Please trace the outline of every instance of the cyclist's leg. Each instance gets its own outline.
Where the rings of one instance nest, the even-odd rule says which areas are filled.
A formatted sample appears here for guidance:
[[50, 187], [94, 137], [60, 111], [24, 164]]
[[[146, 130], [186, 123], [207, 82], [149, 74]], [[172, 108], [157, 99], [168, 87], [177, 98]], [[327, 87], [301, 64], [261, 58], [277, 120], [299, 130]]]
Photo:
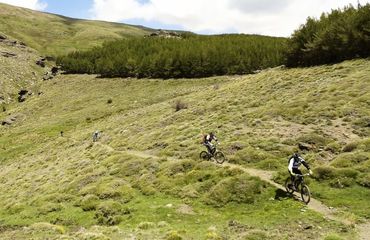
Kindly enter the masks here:
[[[297, 187], [301, 181], [302, 180], [302, 176], [297, 176], [296, 178], [295, 176], [294, 182], [294, 186]], [[293, 168], [293, 173], [297, 174], [302, 175], [302, 172], [297, 168]]]
[[209, 143], [210, 142], [207, 142], [203, 144], [206, 146], [206, 147], [209, 154], [212, 154], [212, 149]]

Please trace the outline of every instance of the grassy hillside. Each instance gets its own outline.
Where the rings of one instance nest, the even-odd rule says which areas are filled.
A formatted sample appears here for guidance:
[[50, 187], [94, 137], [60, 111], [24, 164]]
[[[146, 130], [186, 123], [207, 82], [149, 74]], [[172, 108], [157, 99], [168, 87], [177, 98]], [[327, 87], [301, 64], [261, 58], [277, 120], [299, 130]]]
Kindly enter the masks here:
[[[73, 75], [61, 76], [40, 86], [43, 95], [33, 97], [21, 105], [13, 103], [7, 106], [8, 111], [0, 114], [0, 119], [15, 114], [23, 115], [12, 126], [0, 127], [0, 219], [1, 239], [21, 239], [31, 236], [35, 239], [53, 238], [104, 239], [294, 239], [353, 239], [357, 233], [353, 226], [327, 220], [319, 213], [309, 209], [268, 184], [239, 170], [198, 161], [197, 157], [202, 148], [199, 143], [202, 133], [214, 131], [222, 143], [221, 147], [231, 162], [244, 166], [277, 171], [275, 178], [279, 183], [286, 175], [287, 158], [297, 147], [297, 143], [307, 144], [313, 148], [303, 155], [314, 168], [315, 178], [309, 181], [314, 197], [335, 208], [338, 215], [352, 223], [358, 223], [370, 218], [369, 189], [370, 156], [369, 149], [369, 91], [370, 60], [355, 60], [336, 65], [301, 69], [270, 69], [255, 75], [211, 78], [199, 80], [156, 80], [104, 79], [86, 75]], [[96, 130], [104, 131], [98, 143], [91, 143], [92, 133]], [[188, 108], [175, 112], [175, 105], [180, 102]]]
[[114, 23], [95, 21], [82, 20], [69, 18], [52, 14], [44, 13], [23, 8], [8, 5], [0, 3], [0, 31], [7, 35], [24, 42], [41, 53], [49, 55], [59, 55], [76, 50], [83, 50], [89, 49], [94, 46], [98, 46], [107, 40], [126, 38], [133, 36], [142, 36], [151, 32], [151, 30], [143, 27]]
[[28, 47], [23, 46], [18, 42], [14, 43], [15, 40], [3, 35], [2, 35], [4, 39], [0, 40], [0, 105], [6, 103], [17, 100], [19, 90], [26, 89], [35, 94], [38, 92], [38, 83], [41, 82], [43, 75], [46, 71], [51, 70], [47, 67], [43, 68], [37, 65], [36, 66], [36, 61], [40, 59], [39, 53]]

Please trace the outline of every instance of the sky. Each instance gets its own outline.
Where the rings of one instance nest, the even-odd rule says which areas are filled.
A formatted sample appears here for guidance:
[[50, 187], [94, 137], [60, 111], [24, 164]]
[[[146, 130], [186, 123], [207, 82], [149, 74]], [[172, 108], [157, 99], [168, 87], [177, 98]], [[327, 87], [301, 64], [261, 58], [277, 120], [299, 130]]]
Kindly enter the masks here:
[[357, 6], [358, 2], [362, 4], [370, 3], [370, 0], [257, 0], [0, 0], [0, 2], [42, 11], [54, 13], [70, 17], [97, 20], [102, 20], [147, 26], [156, 29], [167, 29], [184, 30], [204, 34], [235, 33], [258, 34], [287, 37], [291, 35], [300, 25], [305, 23], [307, 17], [318, 17], [324, 12], [329, 12], [333, 9], [341, 8], [349, 4]]

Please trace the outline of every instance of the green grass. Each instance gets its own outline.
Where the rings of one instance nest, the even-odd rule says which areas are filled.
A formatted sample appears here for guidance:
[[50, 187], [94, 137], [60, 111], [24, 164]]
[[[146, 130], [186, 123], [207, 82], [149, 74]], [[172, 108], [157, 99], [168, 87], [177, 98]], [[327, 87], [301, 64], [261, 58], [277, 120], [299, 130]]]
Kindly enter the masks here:
[[[22, 104], [14, 103], [7, 105], [8, 111], [0, 114], [0, 120], [15, 113], [25, 116], [9, 127], [0, 126], [0, 199], [1, 239], [23, 239], [31, 235], [36, 239], [65, 237], [83, 238], [89, 236], [105, 236], [115, 239], [129, 238], [131, 234], [142, 239], [176, 239], [179, 235], [184, 239], [216, 239], [223, 236], [232, 239], [257, 239], [263, 236], [273, 239], [291, 239], [295, 237], [306, 239], [311, 236], [316, 239], [339, 237], [347, 239], [356, 235], [350, 226], [326, 220], [318, 213], [308, 210], [300, 203], [289, 198], [266, 183], [234, 170], [198, 161], [197, 156], [203, 148], [199, 143], [203, 132], [214, 131], [221, 142], [220, 148], [225, 152], [230, 162], [252, 167], [279, 171], [281, 179], [286, 178], [287, 159], [300, 141], [317, 147], [303, 155], [316, 171], [319, 167], [333, 169], [331, 178], [326, 179], [317, 173], [317, 179], [309, 182], [314, 197], [335, 208], [345, 217], [358, 221], [368, 218], [370, 188], [364, 186], [369, 172], [369, 133], [364, 120], [369, 114], [367, 102], [369, 95], [368, 75], [370, 71], [368, 60], [355, 60], [336, 65], [301, 69], [271, 69], [255, 75], [188, 80], [104, 79], [86, 75], [61, 75], [51, 81], [42, 82], [38, 89], [45, 94], [32, 97]], [[131, 155], [124, 151], [132, 149], [160, 157], [148, 158]], [[98, 144], [92, 144], [92, 132], [102, 130], [102, 136]], [[189, 107], [176, 112], [174, 105], [179, 99]], [[334, 181], [339, 180], [349, 185], [339, 189]], [[166, 160], [165, 157], [173, 157], [178, 160]], [[60, 131], [64, 131], [64, 137], [60, 137]]]
[[143, 36], [151, 32], [151, 30], [143, 27], [114, 23], [74, 19], [52, 14], [43, 13], [22, 8], [12, 6], [4, 4], [0, 4], [0, 32], [24, 42], [41, 53], [54, 56], [77, 50], [85, 50], [100, 45], [105, 41], [115, 39], [128, 38], [134, 36]]

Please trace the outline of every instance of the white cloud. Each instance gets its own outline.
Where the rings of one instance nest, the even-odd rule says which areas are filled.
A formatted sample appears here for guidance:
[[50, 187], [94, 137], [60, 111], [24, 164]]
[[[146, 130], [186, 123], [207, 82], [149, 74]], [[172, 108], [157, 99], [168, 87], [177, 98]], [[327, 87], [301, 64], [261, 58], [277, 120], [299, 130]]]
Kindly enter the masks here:
[[47, 5], [46, 3], [39, 0], [0, 0], [0, 2], [16, 6], [23, 7], [35, 10], [42, 10], [46, 9]]
[[[358, 0], [312, 0], [308, 1], [296, 0], [186, 0], [152, 0], [144, 2], [139, 0], [94, 0], [94, 4], [91, 10], [93, 19], [112, 21], [123, 21], [133, 19], [138, 19], [149, 22], [157, 22], [168, 25], [174, 25], [181, 26], [183, 29], [196, 32], [208, 32], [217, 33], [226, 32], [253, 33], [278, 36], [288, 36], [302, 24], [303, 24], [308, 16], [312, 16], [319, 17], [322, 12], [328, 12], [332, 9], [338, 8], [350, 4], [356, 5]], [[370, 2], [370, 0], [361, 0], [362, 4]]]

